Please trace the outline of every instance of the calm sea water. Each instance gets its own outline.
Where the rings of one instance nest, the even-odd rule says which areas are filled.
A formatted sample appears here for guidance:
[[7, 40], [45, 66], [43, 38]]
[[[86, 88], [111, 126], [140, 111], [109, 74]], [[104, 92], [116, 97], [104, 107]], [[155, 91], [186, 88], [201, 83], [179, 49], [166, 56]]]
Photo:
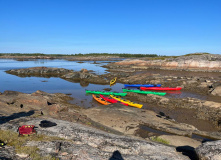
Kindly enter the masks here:
[[[25, 93], [32, 93], [38, 90], [41, 90], [50, 93], [61, 93], [70, 94], [74, 99], [71, 103], [86, 107], [89, 107], [97, 104], [90, 95], [85, 95], [85, 89], [92, 90], [102, 90], [105, 88], [110, 88], [110, 85], [100, 85], [90, 84], [84, 87], [79, 84], [81, 83], [75, 83], [64, 80], [60, 78], [50, 77], [52, 78], [34, 77], [20, 77], [13, 75], [5, 73], [6, 70], [23, 68], [36, 67], [44, 66], [47, 67], [55, 67], [60, 68], [71, 69], [75, 71], [79, 71], [83, 68], [88, 70], [92, 70], [95, 74], [102, 74], [107, 73], [106, 68], [100, 66], [105, 65], [109, 62], [105, 62], [95, 61], [100, 64], [94, 64], [94, 61], [87, 61], [83, 63], [79, 63], [74, 61], [58, 60], [46, 60], [42, 59], [38, 60], [22, 61], [18, 61], [11, 59], [0, 59], [0, 92], [7, 90], [17, 91]], [[111, 87], [113, 91], [121, 92], [124, 84], [117, 84]]]
[[[102, 74], [107, 73], [106, 68], [100, 67], [107, 64], [109, 62], [95, 61], [99, 64], [94, 64], [94, 61], [86, 61], [82, 63], [79, 63], [75, 61], [57, 60], [44, 60], [44, 59], [25, 61], [18, 61], [11, 59], [0, 59], [0, 92], [7, 90], [17, 91], [25, 93], [32, 93], [38, 90], [41, 90], [50, 93], [61, 93], [68, 94], [75, 99], [69, 102], [88, 108], [99, 104], [93, 100], [91, 95], [85, 95], [85, 89], [90, 90], [102, 90], [106, 88], [110, 88], [110, 86], [108, 85], [89, 84], [88, 86], [83, 86], [79, 83], [75, 83], [64, 80], [60, 78], [54, 77], [49, 78], [37, 77], [20, 77], [13, 75], [5, 73], [6, 70], [24, 68], [45, 66], [46, 67], [53, 67], [69, 69], [76, 71], [80, 71], [83, 68], [92, 71], [97, 74]], [[192, 97], [202, 99], [206, 98], [199, 95], [187, 92], [179, 92], [169, 93], [165, 96], [168, 97], [181, 98], [188, 97]], [[121, 92], [123, 87], [124, 89], [124, 84], [118, 83], [111, 87], [112, 91]]]

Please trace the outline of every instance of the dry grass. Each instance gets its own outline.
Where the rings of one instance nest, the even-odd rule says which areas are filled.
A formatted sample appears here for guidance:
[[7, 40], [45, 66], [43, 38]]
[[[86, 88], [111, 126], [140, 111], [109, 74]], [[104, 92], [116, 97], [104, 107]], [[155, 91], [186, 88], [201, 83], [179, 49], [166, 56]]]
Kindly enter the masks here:
[[0, 130], [0, 140], [2, 140], [7, 145], [15, 147], [16, 154], [17, 153], [23, 153], [27, 154], [34, 160], [43, 160], [41, 159], [55, 160], [56, 158], [49, 156], [45, 157], [41, 157], [38, 153], [39, 149], [38, 150], [37, 146], [25, 146], [26, 142], [31, 141], [47, 141], [60, 140], [64, 140], [58, 137], [51, 137], [43, 135], [39, 135], [23, 136], [19, 137], [18, 134], [18, 133], [13, 132], [6, 130], [8, 131], [2, 130]]
[[163, 139], [156, 136], [150, 137], [150, 139], [152, 139], [150, 140], [161, 143], [169, 145], [168, 144], [170, 143], [168, 141]]

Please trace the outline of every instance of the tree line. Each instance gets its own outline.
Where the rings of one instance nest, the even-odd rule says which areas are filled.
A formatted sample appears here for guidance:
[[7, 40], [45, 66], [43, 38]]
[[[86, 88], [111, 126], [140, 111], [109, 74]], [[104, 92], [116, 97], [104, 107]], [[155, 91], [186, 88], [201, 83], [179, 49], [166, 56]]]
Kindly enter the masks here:
[[70, 56], [109, 56], [126, 57], [159, 57], [159, 55], [155, 54], [138, 54], [122, 53], [89, 53], [81, 54], [83, 53], [69, 54], [51, 54], [35, 53], [0, 53], [0, 56], [49, 56], [53, 57]]

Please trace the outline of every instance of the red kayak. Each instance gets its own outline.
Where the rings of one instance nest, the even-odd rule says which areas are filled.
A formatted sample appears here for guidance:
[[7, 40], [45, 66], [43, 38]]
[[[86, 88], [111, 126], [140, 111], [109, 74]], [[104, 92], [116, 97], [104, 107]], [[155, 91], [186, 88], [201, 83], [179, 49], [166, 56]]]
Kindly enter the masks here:
[[166, 87], [162, 87], [164, 88], [158, 87], [140, 87], [140, 89], [145, 91], [148, 90], [153, 90], [164, 91], [168, 91], [168, 90], [172, 91], [176, 90], [180, 90], [183, 88], [179, 87], [174, 88]]
[[116, 99], [105, 97], [102, 95], [100, 95], [100, 97], [107, 101], [111, 103], [120, 103], [124, 105], [128, 106], [128, 104], [123, 103], [116, 100]]

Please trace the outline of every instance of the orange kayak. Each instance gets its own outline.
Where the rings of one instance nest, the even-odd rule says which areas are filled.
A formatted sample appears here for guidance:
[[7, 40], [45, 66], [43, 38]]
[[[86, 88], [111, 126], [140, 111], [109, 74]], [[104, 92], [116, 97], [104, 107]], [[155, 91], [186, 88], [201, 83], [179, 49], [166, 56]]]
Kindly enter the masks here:
[[93, 98], [98, 102], [104, 105], [107, 105], [112, 104], [110, 103], [99, 96], [97, 95], [92, 94]]

